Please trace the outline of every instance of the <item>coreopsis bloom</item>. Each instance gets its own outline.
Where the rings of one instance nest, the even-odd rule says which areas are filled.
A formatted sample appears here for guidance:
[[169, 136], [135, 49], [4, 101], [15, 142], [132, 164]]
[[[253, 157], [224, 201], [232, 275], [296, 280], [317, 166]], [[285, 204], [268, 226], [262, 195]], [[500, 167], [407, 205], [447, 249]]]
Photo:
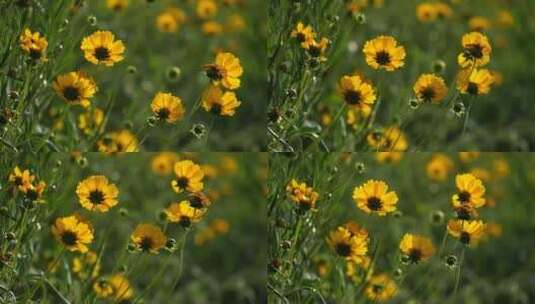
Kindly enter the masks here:
[[19, 187], [19, 188], [23, 194], [24, 193], [26, 197], [27, 198], [33, 202], [41, 201], [41, 198], [46, 188], [46, 183], [43, 181], [39, 181], [39, 182], [34, 184], [34, 183], [25, 184]]
[[367, 297], [371, 300], [379, 302], [388, 300], [394, 297], [398, 293], [398, 288], [395, 282], [386, 274], [378, 274], [371, 277], [367, 283], [365, 289], [365, 293]]
[[180, 193], [186, 190], [190, 192], [198, 192], [202, 190], [204, 186], [202, 181], [204, 177], [204, 173], [199, 165], [190, 160], [184, 160], [175, 163], [174, 170], [176, 177], [171, 183], [172, 187], [175, 192]]
[[213, 0], [199, 0], [197, 3], [196, 10], [197, 16], [202, 19], [206, 19], [214, 17], [217, 13], [217, 3]]
[[406, 55], [404, 47], [397, 44], [397, 42], [393, 36], [380, 36], [366, 42], [363, 49], [366, 59], [367, 64], [374, 69], [384, 69], [388, 71], [393, 71], [404, 66], [404, 62]]
[[86, 108], [91, 104], [89, 99], [94, 96], [98, 89], [93, 79], [82, 72], [71, 72], [57, 76], [53, 83], [53, 87], [57, 94], [65, 100], [69, 104], [73, 104], [80, 105]]
[[485, 95], [489, 93], [492, 86], [494, 82], [494, 78], [488, 69], [465, 69], [460, 71], [457, 80], [457, 87], [461, 93], [465, 94], [478, 95]]
[[158, 29], [162, 32], [166, 32], [171, 33], [177, 32], [179, 28], [186, 20], [186, 15], [184, 11], [178, 8], [174, 7], [169, 7], [162, 13], [157, 16], [156, 21], [156, 25]]
[[72, 270], [76, 275], [82, 279], [86, 279], [88, 277], [95, 278], [98, 276], [100, 269], [100, 265], [97, 254], [93, 251], [89, 250], [89, 251], [82, 255], [75, 257], [72, 262]]
[[464, 163], [468, 163], [476, 159], [480, 156], [480, 152], [474, 151], [470, 151], [466, 152], [460, 152], [458, 153], [460, 161]]
[[108, 31], [97, 31], [82, 40], [81, 49], [84, 53], [86, 60], [94, 64], [101, 64], [110, 67], [116, 63], [122, 61], [124, 58], [123, 54], [125, 50], [125, 46], [121, 40], [116, 40], [114, 34]]
[[93, 285], [93, 289], [98, 298], [109, 298], [113, 299], [117, 303], [128, 303], [133, 298], [134, 292], [132, 288], [130, 283], [126, 277], [120, 274], [115, 274], [108, 278], [96, 280]]
[[468, 173], [464, 174], [458, 174], [456, 177], [456, 185], [459, 192], [452, 196], [452, 203], [454, 207], [465, 205], [470, 205], [476, 208], [482, 207], [485, 203], [485, 199], [484, 196], [485, 192], [485, 188], [481, 180], [477, 178], [472, 174]]
[[20, 189], [30, 184], [34, 181], [35, 177], [36, 176], [32, 175], [28, 169], [22, 170], [17, 166], [16, 165], [13, 169], [12, 173], [10, 173], [8, 180], [10, 182], [15, 186]]
[[424, 22], [429, 22], [434, 21], [437, 17], [437, 11], [436, 7], [433, 3], [429, 3], [425, 2], [420, 4], [416, 7], [416, 14], [419, 21]]
[[370, 278], [373, 273], [372, 262], [371, 264], [371, 259], [368, 255], [364, 255], [359, 261], [355, 261], [351, 260], [346, 261], [346, 268], [345, 275], [352, 281], [356, 283], [360, 283], [363, 279]]
[[309, 187], [305, 182], [300, 182], [294, 179], [292, 179], [286, 187], [286, 191], [290, 200], [294, 202], [301, 210], [306, 211], [313, 209], [316, 209], [316, 203], [319, 196], [317, 192], [314, 191], [313, 187]]
[[436, 12], [437, 18], [442, 19], [446, 19], [450, 18], [453, 14], [453, 12], [451, 8], [448, 4], [440, 2], [436, 2], [438, 3], [434, 3], [435, 8]]
[[324, 55], [327, 48], [330, 42], [327, 38], [324, 37], [317, 41], [313, 38], [308, 44], [307, 42], [306, 47], [303, 48], [306, 50], [310, 57], [317, 59], [321, 62], [327, 60]]
[[88, 246], [93, 240], [93, 230], [91, 224], [75, 214], [70, 216], [57, 218], [54, 223], [51, 229], [54, 236], [68, 251], [77, 251], [84, 253], [88, 251]]
[[339, 227], [335, 230], [330, 232], [329, 237], [327, 241], [330, 246], [335, 252], [338, 255], [348, 260], [356, 261], [360, 261], [366, 254], [368, 250], [368, 244], [367, 239], [362, 238], [358, 235], [352, 235], [348, 229], [344, 227]]
[[129, 3], [129, 0], [106, 0], [106, 4], [108, 8], [117, 11], [121, 11], [127, 7]]
[[372, 86], [371, 83], [365, 82], [361, 77], [357, 75], [351, 76], [344, 76], [340, 79], [339, 84], [339, 89], [343, 97], [345, 102], [351, 107], [355, 107], [365, 109], [364, 111], [371, 112], [371, 109], [376, 100], [376, 95]]
[[458, 238], [460, 242], [469, 246], [477, 244], [479, 240], [483, 237], [485, 233], [486, 225], [482, 221], [478, 220], [474, 220], [470, 221], [462, 220], [456, 219], [458, 220], [449, 220], [447, 227], [448, 233], [452, 235], [453, 237]]
[[230, 52], [217, 53], [214, 63], [205, 65], [204, 67], [207, 77], [211, 80], [212, 84], [217, 85], [221, 84], [224, 87], [230, 90], [234, 90], [240, 87], [241, 83], [240, 77], [241, 77], [243, 73], [243, 69], [238, 58]]
[[79, 199], [80, 204], [87, 210], [99, 212], [106, 212], [113, 207], [118, 204], [117, 195], [118, 197], [119, 192], [116, 186], [112, 183], [110, 183], [106, 177], [101, 175], [94, 176], [90, 176], [77, 184], [76, 193]]
[[152, 171], [159, 175], [165, 176], [171, 174], [173, 171], [174, 165], [178, 160], [179, 158], [177, 154], [172, 152], [161, 152], [154, 156], [151, 161], [151, 165]]
[[443, 154], [434, 154], [426, 166], [426, 171], [428, 176], [431, 180], [439, 182], [443, 181], [447, 178], [449, 173], [453, 170], [454, 166], [453, 162], [447, 155]]
[[400, 162], [403, 157], [404, 152], [391, 151], [387, 151], [389, 152], [379, 152], [375, 153], [375, 157], [378, 162], [384, 164], [382, 163], [391, 164], [396, 164]]
[[202, 96], [202, 106], [205, 111], [214, 113], [214, 114], [222, 116], [232, 116], [235, 114], [236, 110], [241, 104], [241, 103], [237, 98], [235, 93], [231, 91], [224, 91], [220, 88], [212, 85], [207, 89], [204, 92]]
[[413, 90], [417, 99], [421, 102], [429, 102], [438, 103], [444, 99], [448, 93], [448, 89], [444, 80], [442, 77], [432, 74], [422, 74], [418, 79], [414, 85]]
[[32, 32], [29, 28], [25, 28], [19, 39], [20, 41], [20, 45], [21, 49], [25, 52], [34, 60], [43, 60], [47, 58], [45, 56], [48, 45], [46, 38], [42, 36], [39, 32]]
[[180, 202], [171, 204], [168, 208], [164, 211], [166, 215], [169, 222], [181, 224], [180, 225], [185, 228], [190, 227], [192, 224], [197, 223], [201, 220], [206, 212], [206, 209], [201, 209], [195, 208], [191, 206], [189, 201], [185, 200]]
[[[358, 128], [361, 123], [365, 122], [367, 118], [371, 115], [372, 109], [372, 107], [349, 107], [346, 114], [346, 124], [355, 130]], [[330, 124], [330, 119], [329, 122]]]
[[358, 208], [369, 214], [378, 214], [379, 216], [383, 216], [396, 210], [396, 206], [398, 199], [398, 197], [395, 191], [388, 191], [389, 189], [388, 185], [383, 181], [369, 180], [360, 186], [354, 188], [352, 197]]
[[298, 22], [294, 30], [293, 29], [290, 35], [290, 36], [298, 41], [301, 45], [301, 47], [305, 48], [314, 40], [315, 36], [315, 34], [311, 26], [307, 25], [305, 26], [302, 22]]
[[488, 30], [491, 26], [491, 22], [486, 18], [479, 16], [472, 16], [469, 21], [469, 25], [470, 29], [475, 31], [482, 32]]
[[189, 202], [190, 206], [196, 209], [204, 209], [209, 207], [212, 203], [209, 197], [203, 193], [201, 192], [196, 192], [194, 193], [190, 193], [188, 196], [187, 201]]
[[221, 34], [223, 31], [223, 26], [219, 22], [212, 20], [211, 20], [203, 22], [201, 28], [203, 33], [207, 34], [205, 35], [213, 36]]
[[161, 121], [166, 121], [169, 123], [174, 123], [181, 119], [184, 116], [185, 110], [181, 99], [169, 93], [158, 92], [155, 96], [152, 101], [151, 106], [152, 111], [157, 119]]
[[400, 243], [399, 247], [402, 253], [407, 256], [409, 261], [414, 264], [427, 261], [430, 257], [434, 255], [436, 251], [435, 247], [432, 242], [429, 238], [422, 236], [405, 233]]
[[150, 224], [143, 223], [138, 225], [133, 232], [130, 237], [132, 242], [137, 249], [144, 252], [148, 252], [153, 254], [157, 254], [160, 249], [164, 247], [167, 241], [167, 238], [160, 228], [157, 226]]
[[103, 139], [99, 140], [97, 143], [98, 149], [100, 152], [109, 153], [138, 152], [138, 141], [134, 134], [130, 131], [126, 129], [122, 130], [111, 132], [105, 135]]
[[488, 64], [490, 60], [490, 56], [492, 52], [492, 48], [488, 39], [484, 34], [477, 32], [470, 32], [472, 33], [465, 34], [462, 38], [462, 44], [463, 50], [458, 56], [458, 63], [461, 67], [466, 68], [480, 67]]
[[367, 141], [370, 146], [377, 150], [382, 151], [394, 151], [401, 152], [407, 150], [408, 144], [405, 134], [398, 127], [392, 126], [393, 127], [386, 128], [377, 132], [371, 132], [367, 137]]
[[83, 113], [78, 116], [78, 125], [79, 129], [83, 131], [84, 134], [89, 135], [93, 134], [95, 131], [99, 131], [102, 124], [104, 120], [104, 112], [99, 108], [95, 107]]
[[355, 236], [364, 239], [368, 244], [369, 240], [369, 234], [367, 230], [357, 223], [353, 221], [349, 221], [343, 225], [344, 228], [348, 230], [351, 235], [351, 236]]

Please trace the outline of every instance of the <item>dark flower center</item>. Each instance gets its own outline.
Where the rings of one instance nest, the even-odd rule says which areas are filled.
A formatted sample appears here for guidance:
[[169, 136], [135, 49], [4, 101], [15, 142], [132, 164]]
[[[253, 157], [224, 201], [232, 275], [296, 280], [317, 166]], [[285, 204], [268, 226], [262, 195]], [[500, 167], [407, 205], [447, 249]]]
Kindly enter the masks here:
[[428, 88], [424, 88], [421, 92], [421, 96], [424, 101], [431, 101], [435, 96], [436, 95], [434, 89], [430, 87], [426, 87]]
[[481, 45], [477, 44], [470, 44], [468, 45], [467, 45], [463, 52], [464, 52], [465, 57], [469, 59], [479, 59], [483, 57], [483, 48]]
[[460, 237], [460, 241], [464, 244], [469, 244], [470, 242], [470, 234], [466, 232], [462, 231], [464, 232], [461, 232]]
[[306, 37], [304, 33], [297, 33], [296, 38], [299, 42], [304, 42], [306, 39]]
[[189, 179], [185, 177], [181, 177], [176, 180], [177, 187], [178, 186], [180, 188], [185, 188], [187, 187], [189, 182], [188, 180]]
[[182, 227], [186, 228], [191, 226], [191, 220], [190, 218], [185, 216], [181, 216], [180, 221], [179, 219], [179, 223]]
[[313, 57], [319, 57], [321, 54], [322, 53], [321, 48], [314, 46], [310, 46], [308, 50], [309, 54]]
[[139, 247], [140, 247], [142, 251], [148, 251], [151, 249], [152, 249], [153, 242], [151, 238], [146, 236], [142, 238], [140, 244], [139, 242]]
[[103, 203], [104, 199], [104, 195], [102, 191], [98, 190], [94, 190], [89, 193], [89, 199], [91, 203], [97, 205]]
[[77, 242], [77, 234], [71, 231], [64, 231], [62, 235], [62, 241], [65, 245], [70, 246], [72, 246], [76, 244]]
[[470, 201], [470, 197], [471, 197], [470, 193], [466, 191], [463, 191], [458, 194], [458, 200], [462, 203], [468, 203]]
[[360, 92], [358, 91], [348, 91], [344, 93], [344, 98], [347, 103], [351, 105], [356, 105], [359, 103], [360, 103], [362, 97]]
[[194, 208], [199, 209], [203, 208], [204, 206], [203, 202], [201, 198], [197, 196], [193, 196], [189, 198], [189, 200], [190, 206]]
[[159, 109], [156, 115], [157, 115], [158, 119], [163, 120], [164, 120], [168, 119], [170, 114], [170, 110], [167, 108], [162, 108], [160, 109]]
[[37, 200], [39, 196], [38, 192], [33, 189], [29, 189], [26, 194], [26, 197], [32, 201], [33, 201]]
[[104, 61], [110, 58], [110, 53], [108, 48], [102, 46], [95, 49], [94, 55], [98, 61]]
[[222, 105], [220, 104], [213, 104], [212, 107], [211, 112], [217, 115], [220, 115], [222, 111]]
[[408, 256], [410, 261], [413, 263], [418, 263], [421, 259], [422, 253], [420, 249], [414, 248], [412, 249], [411, 249]]
[[381, 293], [384, 287], [382, 285], [376, 284], [371, 285], [373, 293], [377, 294]]
[[382, 203], [380, 199], [376, 197], [371, 197], [369, 198], [368, 199], [368, 203], [367, 205], [370, 210], [375, 211], [380, 210], [382, 206]]
[[335, 250], [338, 255], [346, 257], [350, 255], [351, 251], [351, 246], [350, 248], [349, 244], [343, 243], [338, 243], [340, 244], [336, 244]]
[[463, 220], [470, 220], [471, 218], [471, 213], [469, 209], [467, 208], [457, 208], [456, 210], [457, 218]]
[[391, 62], [391, 58], [389, 53], [385, 51], [381, 51], [376, 54], [376, 62], [380, 65], [386, 65], [390, 63]]
[[23, 181], [22, 177], [18, 176], [16, 176], [14, 180], [14, 184], [18, 186], [22, 185]]
[[42, 54], [40, 50], [36, 49], [34, 49], [32, 48], [29, 53], [29, 56], [33, 59], [35, 60], [40, 59]]
[[478, 95], [479, 90], [478, 85], [472, 82], [470, 82], [467, 87], [467, 92], [470, 94], [474, 95]]
[[66, 86], [63, 90], [63, 96], [69, 101], [75, 101], [79, 99], [80, 97], [80, 93], [78, 88], [71, 86]]
[[222, 73], [216, 65], [210, 65], [206, 67], [206, 76], [212, 80], [217, 81], [221, 80], [223, 77]]

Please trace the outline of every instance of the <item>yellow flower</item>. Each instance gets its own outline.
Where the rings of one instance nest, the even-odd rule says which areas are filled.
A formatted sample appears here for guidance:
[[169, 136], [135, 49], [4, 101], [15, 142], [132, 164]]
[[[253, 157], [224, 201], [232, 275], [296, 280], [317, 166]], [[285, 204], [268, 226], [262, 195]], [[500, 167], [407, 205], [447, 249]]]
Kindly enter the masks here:
[[245, 21], [241, 15], [237, 14], [233, 14], [228, 17], [227, 16], [226, 25], [226, 30], [229, 32], [238, 32], [243, 30], [247, 27]]
[[482, 32], [488, 30], [491, 26], [491, 24], [489, 20], [483, 17], [479, 16], [475, 16], [471, 18], [470, 17], [469, 24], [470, 29], [475, 31]]
[[101, 212], [106, 212], [113, 207], [118, 204], [117, 195], [118, 197], [119, 192], [116, 186], [108, 181], [107, 177], [100, 175], [91, 176], [78, 183], [76, 190], [80, 203], [86, 210]]
[[416, 14], [419, 21], [424, 22], [428, 22], [436, 20], [437, 16], [437, 9], [435, 5], [431, 3], [422, 3], [417, 6], [416, 10]]
[[304, 48], [308, 53], [311, 57], [318, 59], [320, 61], [326, 61], [324, 54], [330, 42], [327, 38], [324, 37], [317, 41], [314, 39], [308, 42]]
[[160, 249], [164, 247], [167, 241], [167, 238], [160, 228], [154, 225], [150, 224], [138, 224], [131, 236], [131, 240], [138, 250], [142, 250], [144, 252], [148, 252], [153, 254], [157, 254]]
[[366, 119], [370, 116], [372, 111], [372, 107], [349, 107], [347, 111], [346, 118], [346, 123], [351, 127], [356, 130], [358, 128], [359, 124], [365, 122], [365, 118]]
[[422, 102], [430, 102], [437, 103], [443, 100], [446, 96], [448, 92], [448, 89], [443, 78], [439, 76], [432, 74], [422, 74], [418, 79], [414, 85], [413, 90], [418, 100]]
[[357, 236], [351, 234], [349, 230], [343, 227], [339, 227], [335, 230], [330, 232], [329, 237], [327, 241], [330, 246], [335, 252], [338, 255], [348, 260], [357, 262], [362, 260], [366, 254], [368, 250], [368, 244], [367, 240]]
[[447, 178], [449, 173], [453, 170], [454, 166], [453, 162], [451, 160], [447, 155], [443, 154], [435, 154], [427, 164], [426, 169], [427, 174], [430, 179], [434, 181], [443, 181]]
[[385, 151], [395, 151], [400, 152], [405, 151], [408, 147], [407, 140], [405, 134], [397, 127], [394, 126], [381, 130], [377, 132], [371, 132], [367, 137], [367, 141], [369, 145], [377, 150]]
[[495, 222], [491, 222], [486, 225], [486, 234], [495, 237], [499, 237], [502, 235], [503, 231], [503, 229], [501, 225]]
[[88, 246], [93, 240], [93, 230], [89, 222], [85, 221], [78, 216], [74, 215], [57, 218], [51, 230], [56, 239], [67, 248], [66, 249], [70, 251], [78, 251], [84, 253], [88, 251]]
[[357, 107], [363, 109], [363, 111], [367, 111], [371, 112], [371, 106], [375, 103], [376, 97], [375, 93], [371, 84], [364, 81], [360, 76], [355, 75], [353, 76], [344, 76], [340, 79], [339, 84], [339, 89], [343, 97], [345, 102], [351, 107]]
[[219, 87], [215, 86], [211, 86], [203, 93], [202, 100], [202, 105], [205, 111], [215, 113], [213, 114], [224, 116], [234, 116], [236, 109], [242, 104], [238, 100], [235, 93], [230, 91], [222, 91]]
[[500, 10], [496, 18], [496, 21], [499, 26], [503, 28], [508, 28], [514, 25], [515, 21], [514, 18], [510, 12], [511, 11], [505, 10]]
[[87, 135], [91, 135], [95, 131], [100, 131], [99, 127], [101, 126], [104, 120], [104, 112], [99, 108], [95, 107], [83, 113], [78, 116], [78, 127]]
[[450, 6], [447, 4], [440, 2], [436, 2], [438, 3], [434, 3], [435, 8], [436, 12], [438, 18], [442, 19], [446, 19], [450, 18], [453, 14], [453, 12]]
[[481, 180], [477, 178], [472, 174], [468, 173], [464, 174], [458, 174], [456, 177], [456, 185], [459, 193], [452, 195], [452, 203], [454, 207], [461, 206], [467, 204], [472, 206], [475, 208], [479, 208], [485, 204], [484, 193], [485, 195], [485, 188]]
[[363, 51], [366, 57], [366, 61], [369, 66], [375, 69], [384, 69], [388, 71], [393, 71], [404, 66], [404, 62], [406, 55], [405, 50], [403, 46], [398, 46], [394, 37], [388, 36], [380, 36], [366, 42], [364, 46]]
[[316, 208], [316, 203], [319, 196], [317, 192], [315, 192], [313, 188], [308, 186], [305, 182], [300, 182], [294, 179], [292, 179], [286, 187], [286, 191], [289, 197], [301, 210], [306, 211]]
[[388, 300], [395, 296], [398, 292], [398, 288], [395, 282], [386, 274], [379, 274], [373, 276], [367, 283], [365, 289], [365, 293], [368, 298], [374, 301], [378, 301], [379, 302]]
[[395, 164], [400, 162], [403, 156], [403, 152], [400, 152], [390, 151], [388, 152], [378, 152], [375, 154], [376, 158], [379, 163], [386, 163]]
[[457, 80], [457, 87], [461, 93], [465, 94], [478, 95], [485, 95], [489, 93], [492, 86], [494, 82], [494, 78], [488, 69], [475, 69], [471, 70], [469, 69], [465, 69], [460, 71]]
[[166, 216], [168, 221], [174, 223], [179, 223], [182, 227], [186, 228], [191, 226], [191, 225], [200, 221], [206, 212], [206, 209], [201, 209], [195, 208], [191, 206], [189, 201], [185, 200], [178, 203], [174, 203], [169, 206], [165, 211]]
[[480, 152], [474, 151], [471, 151], [467, 152], [459, 152], [459, 158], [463, 163], [467, 163], [472, 161], [476, 159], [480, 156]]
[[485, 233], [486, 225], [482, 221], [478, 220], [469, 221], [461, 220], [449, 220], [447, 227], [448, 232], [453, 236], [458, 239], [464, 244], [469, 245], [473, 245], [477, 244], [479, 240], [483, 237]]
[[41, 198], [44, 191], [46, 187], [46, 183], [43, 181], [38, 182], [40, 183], [35, 184], [31, 183], [22, 185], [23, 186], [19, 186], [19, 188], [25, 195], [28, 199], [35, 202], [36, 201], [40, 201]]
[[239, 88], [241, 84], [240, 78], [243, 73], [243, 69], [238, 58], [231, 53], [225, 52], [216, 54], [215, 63], [205, 65], [204, 67], [207, 77], [211, 80], [214, 85], [221, 85], [226, 88], [232, 90]]
[[161, 121], [165, 120], [169, 123], [174, 123], [181, 119], [184, 116], [185, 110], [181, 99], [169, 93], [158, 92], [151, 103], [151, 107], [152, 111], [157, 118], [157, 119]]
[[502, 178], [508, 176], [510, 173], [510, 168], [509, 164], [506, 159], [501, 158], [493, 160], [493, 176], [497, 177], [498, 178]]
[[405, 233], [400, 243], [399, 247], [402, 253], [406, 255], [411, 263], [416, 264], [414, 263], [424, 262], [428, 260], [432, 256], [435, 254], [436, 250], [432, 242], [429, 238], [422, 236]]
[[14, 184], [14, 185], [20, 189], [22, 189], [26, 187], [34, 182], [35, 176], [31, 174], [29, 170], [25, 169], [26, 170], [21, 170], [17, 165], [13, 170], [11, 174], [10, 173], [8, 181]]
[[114, 34], [108, 31], [97, 31], [82, 40], [81, 49], [84, 53], [86, 60], [94, 64], [102, 64], [109, 67], [113, 66], [117, 62], [124, 60], [123, 54], [125, 50], [124, 44], [119, 40], [115, 40]]
[[389, 188], [388, 185], [382, 181], [370, 180], [360, 186], [354, 188], [353, 195], [352, 197], [358, 208], [369, 214], [374, 212], [380, 216], [384, 216], [388, 213], [395, 211], [398, 198], [397, 194], [393, 191], [388, 192]]
[[212, 203], [209, 197], [202, 192], [195, 192], [189, 194], [187, 199], [189, 202], [190, 206], [197, 209], [201, 209], [208, 208]]
[[197, 16], [202, 19], [206, 19], [211, 18], [215, 16], [217, 12], [217, 5], [215, 1], [211, 0], [199, 0], [197, 3], [196, 10]]
[[80, 256], [75, 257], [72, 262], [72, 271], [77, 274], [80, 278], [85, 279], [91, 274], [91, 278], [95, 278], [98, 276], [100, 269], [100, 263], [98, 262], [98, 258], [97, 254], [93, 251], [90, 250], [84, 254]]
[[158, 174], [163, 176], [168, 175], [172, 173], [175, 162], [177, 162], [179, 158], [177, 154], [172, 152], [161, 152], [154, 156], [151, 161], [151, 165], [152, 171]]
[[138, 152], [138, 143], [137, 139], [134, 134], [130, 130], [123, 130], [112, 132], [106, 135], [103, 139], [99, 140], [97, 144], [100, 152], [110, 153], [133, 152]]
[[223, 31], [223, 27], [219, 22], [215, 21], [207, 21], [202, 23], [202, 32], [208, 35], [217, 35], [222, 33]]
[[118, 303], [129, 303], [129, 299], [133, 298], [134, 293], [129, 281], [124, 275], [116, 274], [108, 278], [97, 280], [93, 285], [93, 289], [99, 298], [110, 298], [114, 299]]
[[57, 94], [63, 98], [68, 104], [78, 104], [84, 107], [89, 107], [90, 103], [89, 99], [93, 97], [97, 91], [97, 87], [93, 80], [82, 72], [71, 72], [69, 73], [60, 75], [53, 81], [53, 87]]
[[20, 39], [20, 45], [21, 49], [27, 53], [33, 60], [37, 60], [46, 59], [45, 55], [48, 45], [46, 38], [41, 36], [40, 32], [31, 32], [30, 28], [25, 28], [24, 32], [20, 36], [19, 41]]
[[182, 192], [186, 190], [190, 192], [198, 192], [202, 190], [204, 186], [202, 181], [204, 177], [204, 173], [199, 165], [196, 164], [190, 160], [185, 160], [174, 163], [174, 170], [176, 177], [171, 184], [174, 191], [178, 193]]
[[344, 228], [348, 230], [351, 235], [351, 236], [355, 236], [363, 239], [367, 242], [369, 242], [369, 235], [368, 231], [357, 223], [353, 221], [349, 221], [343, 225]]
[[307, 25], [306, 27], [302, 22], [298, 22], [298, 23], [295, 28], [290, 34], [291, 38], [295, 38], [301, 45], [302, 48], [307, 48], [310, 43], [314, 40], [315, 36], [315, 34], [311, 26]]
[[120, 11], [124, 9], [128, 6], [129, 2], [128, 0], [107, 0], [106, 3], [108, 8], [116, 11]]
[[230, 225], [229, 224], [225, 219], [217, 218], [218, 219], [214, 219], [210, 224], [210, 228], [217, 234], [224, 234], [228, 233]]
[[171, 13], [167, 12], [164, 12], [157, 16], [156, 21], [156, 25], [158, 29], [162, 32], [173, 33], [177, 32], [179, 26], [177, 21]]
[[488, 64], [490, 60], [490, 56], [492, 52], [492, 48], [488, 39], [484, 34], [477, 32], [470, 32], [472, 33], [465, 34], [462, 38], [462, 44], [463, 50], [458, 56], [458, 63], [461, 67], [466, 68], [480, 67]]

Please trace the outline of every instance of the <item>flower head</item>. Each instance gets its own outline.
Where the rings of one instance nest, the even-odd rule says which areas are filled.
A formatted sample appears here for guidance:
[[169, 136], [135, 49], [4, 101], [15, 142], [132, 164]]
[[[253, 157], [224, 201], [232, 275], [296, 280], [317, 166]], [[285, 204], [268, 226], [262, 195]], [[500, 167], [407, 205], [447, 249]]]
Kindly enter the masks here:
[[306, 211], [316, 208], [316, 203], [319, 196], [317, 192], [314, 191], [313, 187], [309, 187], [305, 182], [300, 182], [294, 179], [292, 179], [286, 187], [286, 191], [291, 201], [293, 201], [301, 210]]
[[182, 227], [186, 228], [191, 226], [191, 225], [200, 221], [206, 212], [206, 209], [201, 209], [192, 207], [189, 201], [185, 200], [178, 203], [174, 203], [169, 206], [165, 211], [168, 221], [175, 223], [179, 223]]
[[116, 40], [114, 34], [108, 31], [97, 31], [82, 40], [81, 49], [84, 53], [86, 60], [94, 64], [101, 64], [110, 67], [116, 63], [123, 60], [124, 58], [123, 54], [125, 50], [125, 46], [121, 40]]
[[413, 90], [415, 94], [417, 99], [422, 102], [430, 102], [437, 103], [443, 100], [446, 96], [448, 92], [448, 89], [443, 78], [439, 76], [432, 74], [422, 74], [418, 79], [414, 85]]
[[464, 69], [459, 72], [457, 80], [457, 87], [463, 94], [480, 95], [484, 95], [488, 94], [494, 82], [494, 78], [489, 70], [485, 69]]
[[366, 61], [368, 65], [375, 69], [384, 69], [388, 71], [393, 71], [404, 66], [404, 62], [406, 55], [404, 47], [397, 44], [397, 42], [394, 37], [388, 36], [380, 36], [366, 42], [364, 46], [363, 51], [366, 57]]
[[339, 89], [343, 97], [345, 102], [351, 107], [357, 107], [363, 109], [366, 111], [371, 112], [371, 108], [375, 102], [376, 98], [375, 93], [371, 84], [365, 81], [358, 75], [352, 76], [344, 76], [340, 79], [339, 84]]
[[78, 251], [84, 253], [88, 251], [88, 246], [93, 240], [93, 230], [91, 224], [77, 215], [72, 215], [70, 216], [57, 218], [54, 223], [51, 230], [56, 239], [69, 251]]
[[243, 73], [243, 69], [238, 58], [231, 53], [224, 52], [216, 55], [215, 61], [214, 63], [205, 65], [204, 67], [207, 77], [211, 80], [212, 84], [217, 85], [221, 84], [224, 87], [230, 90], [234, 90], [240, 87], [241, 83], [240, 77], [241, 77]]
[[63, 98], [68, 104], [78, 104], [87, 108], [91, 104], [89, 99], [94, 96], [98, 89], [94, 81], [84, 73], [76, 71], [60, 75], [53, 81], [53, 87], [57, 94]]
[[190, 192], [198, 192], [202, 190], [204, 186], [202, 181], [204, 177], [204, 173], [201, 167], [190, 160], [183, 160], [175, 163], [174, 167], [174, 171], [176, 176], [171, 184], [174, 191], [178, 193], [182, 192], [186, 190]]
[[452, 196], [452, 203], [454, 207], [465, 205], [470, 205], [476, 208], [482, 207], [485, 203], [485, 199], [484, 196], [485, 192], [485, 188], [481, 180], [477, 178], [472, 174], [468, 173], [464, 174], [460, 174], [456, 176], [456, 185], [459, 192]]
[[161, 121], [166, 121], [169, 123], [174, 123], [181, 119], [184, 116], [185, 110], [181, 99], [169, 93], [158, 92], [151, 103], [151, 107], [152, 111], [157, 118]]
[[368, 214], [373, 213], [383, 216], [396, 210], [396, 206], [398, 199], [397, 194], [393, 191], [388, 191], [389, 189], [388, 185], [382, 181], [370, 180], [360, 186], [355, 188], [353, 192], [353, 199], [357, 206], [359, 208]]
[[367, 283], [365, 289], [365, 293], [368, 298], [374, 301], [385, 301], [392, 298], [397, 294], [398, 288], [395, 282], [386, 274], [378, 274], [371, 277]]
[[480, 67], [485, 65], [489, 63], [492, 50], [492, 48], [488, 39], [484, 34], [477, 32], [470, 32], [472, 33], [465, 34], [462, 38], [462, 44], [463, 50], [458, 56], [458, 62], [461, 67], [466, 68]]
[[235, 93], [231, 91], [224, 91], [220, 88], [212, 85], [203, 93], [202, 100], [202, 105], [205, 111], [214, 113], [214, 114], [222, 116], [232, 116], [235, 114], [236, 110], [241, 104], [241, 103], [237, 98]]
[[428, 260], [428, 259], [435, 254], [436, 250], [432, 242], [429, 238], [422, 236], [410, 234], [406, 233], [403, 237], [400, 243], [399, 247], [402, 253], [406, 255], [411, 263], [415, 263], [424, 262]]
[[29, 28], [25, 28], [19, 39], [20, 41], [20, 45], [21, 49], [29, 55], [32, 59], [37, 60], [41, 60], [46, 59], [45, 55], [48, 45], [46, 38], [42, 36], [39, 32], [32, 32]]
[[477, 244], [484, 235], [485, 234], [486, 226], [482, 221], [478, 220], [473, 220], [469, 221], [456, 219], [458, 220], [450, 220], [447, 226], [447, 230], [450, 234], [456, 238], [458, 238], [460, 242], [469, 246]]
[[99, 212], [107, 212], [111, 208], [118, 204], [117, 195], [118, 197], [119, 192], [116, 186], [112, 183], [110, 183], [106, 177], [101, 175], [94, 176], [91, 176], [78, 183], [76, 190], [80, 204], [86, 209]]
[[165, 235], [159, 227], [151, 224], [147, 224], [143, 223], [138, 225], [135, 229], [131, 236], [131, 240], [136, 248], [144, 252], [148, 252], [153, 254], [157, 254], [161, 248], [165, 246], [167, 239]]

